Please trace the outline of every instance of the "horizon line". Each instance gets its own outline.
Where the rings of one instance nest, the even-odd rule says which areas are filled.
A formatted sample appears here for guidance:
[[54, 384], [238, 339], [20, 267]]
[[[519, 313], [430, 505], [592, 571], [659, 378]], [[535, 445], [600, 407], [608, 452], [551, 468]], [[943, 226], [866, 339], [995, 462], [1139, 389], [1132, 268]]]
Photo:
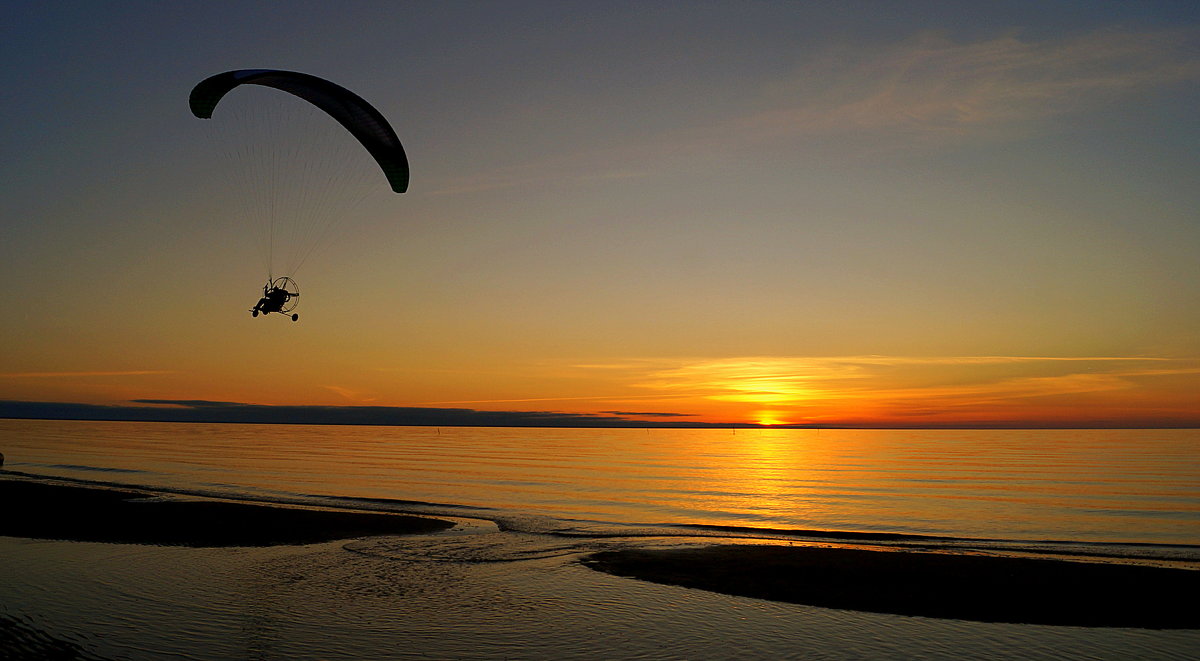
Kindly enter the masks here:
[[664, 414], [651, 412], [626, 412], [622, 415], [544, 411], [484, 411], [473, 409], [386, 406], [266, 405], [200, 400], [129, 400], [155, 406], [141, 406], [0, 400], [0, 419], [231, 424], [273, 424], [420, 427], [569, 428], [740, 429], [963, 430], [1114, 429], [1199, 429], [1199, 420], [1157, 420], [1025, 421], [999, 420], [972, 422], [933, 422], [902, 424], [883, 422], [843, 422], [766, 424], [754, 422], [708, 422], [692, 420], [644, 420], [629, 416]]

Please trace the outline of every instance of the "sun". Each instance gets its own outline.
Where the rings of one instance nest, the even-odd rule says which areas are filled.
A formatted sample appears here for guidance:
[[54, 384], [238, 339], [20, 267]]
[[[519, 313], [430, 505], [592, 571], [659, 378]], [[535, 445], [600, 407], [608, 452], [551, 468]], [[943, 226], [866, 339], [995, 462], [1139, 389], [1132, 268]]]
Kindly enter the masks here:
[[782, 413], [775, 411], [759, 411], [754, 414], [755, 422], [760, 425], [767, 426], [772, 426], [785, 424], [789, 424], [789, 421], [785, 420]]

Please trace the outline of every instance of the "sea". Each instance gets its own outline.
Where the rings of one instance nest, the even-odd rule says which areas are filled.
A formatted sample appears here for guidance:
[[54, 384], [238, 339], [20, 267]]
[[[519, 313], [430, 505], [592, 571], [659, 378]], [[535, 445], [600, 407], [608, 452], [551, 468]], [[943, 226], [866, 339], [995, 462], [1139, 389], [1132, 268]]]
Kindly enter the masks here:
[[1200, 430], [1049, 430], [607, 429], [335, 426], [0, 420], [0, 450], [8, 474], [146, 489], [170, 497], [207, 497], [433, 515], [459, 523], [447, 533], [415, 538], [377, 538], [271, 549], [195, 549], [0, 538], [0, 628], [35, 648], [39, 636], [69, 646], [81, 659], [362, 658], [1047, 658], [1200, 658], [1200, 632], [1103, 629], [984, 623], [842, 611], [729, 596], [600, 574], [576, 562], [586, 552], [632, 545], [685, 545], [718, 542], [844, 545], [1051, 557], [1197, 568], [1200, 558]]

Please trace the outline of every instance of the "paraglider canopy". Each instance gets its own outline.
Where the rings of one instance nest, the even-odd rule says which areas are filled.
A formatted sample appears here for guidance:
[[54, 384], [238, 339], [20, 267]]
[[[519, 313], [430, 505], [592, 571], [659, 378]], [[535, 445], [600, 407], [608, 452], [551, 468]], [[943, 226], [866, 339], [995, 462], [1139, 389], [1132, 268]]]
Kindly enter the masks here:
[[198, 83], [191, 92], [189, 102], [192, 113], [198, 118], [209, 119], [217, 105], [226, 94], [240, 85], [251, 84], [274, 88], [294, 95], [311, 103], [332, 117], [351, 133], [377, 162], [395, 193], [403, 193], [408, 189], [409, 169], [407, 158], [397, 135], [384, 117], [362, 98], [340, 86], [312, 75], [289, 71], [258, 69], [229, 71], [212, 76]]

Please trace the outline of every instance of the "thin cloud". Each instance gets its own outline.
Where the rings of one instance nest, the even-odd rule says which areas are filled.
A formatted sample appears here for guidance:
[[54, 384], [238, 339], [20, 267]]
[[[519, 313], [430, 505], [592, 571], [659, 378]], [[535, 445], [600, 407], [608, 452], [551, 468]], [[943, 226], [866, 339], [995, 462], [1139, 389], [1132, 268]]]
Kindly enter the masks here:
[[999, 401], [1129, 390], [1140, 387], [1137, 378], [1200, 374], [1200, 360], [1153, 357], [1104, 357], [968, 356], [948, 357], [848, 356], [844, 357], [754, 357], [689, 361], [667, 368], [647, 369], [634, 384], [638, 387], [713, 400], [784, 406], [868, 402], [877, 404], [906, 405], [922, 401], [950, 407], [981, 406]]
[[886, 135], [901, 145], [976, 135], [1001, 136], [1046, 120], [1078, 113], [1106, 104], [1200, 80], [1200, 37], [1194, 28], [1140, 32], [1112, 29], [1046, 39], [1032, 39], [1013, 33], [972, 41], [955, 41], [935, 33], [922, 33], [904, 41], [871, 48], [841, 46], [818, 55], [785, 78], [762, 83], [762, 97], [748, 100], [719, 123], [684, 126], [635, 142], [585, 150], [466, 176], [436, 185], [430, 195], [446, 195], [524, 187], [546, 183], [646, 176], [662, 165], [716, 150], [747, 148], [784, 140], [851, 135], [869, 137], [877, 149]]
[[92, 377], [115, 377], [138, 376], [172, 374], [176, 372], [161, 370], [128, 370], [126, 371], [71, 371], [49, 372], [28, 372], [0, 373], [0, 378], [69, 378]]
[[203, 408], [217, 409], [227, 407], [244, 406], [234, 402], [205, 400], [181, 400], [149, 399], [133, 399], [132, 403], [171, 406], [186, 408], [205, 409]]
[[661, 399], [661, 395], [599, 395], [594, 396], [552, 397], [518, 398], [501, 399], [467, 400], [424, 402], [420, 403], [421, 406], [462, 405], [471, 404], [515, 403], [526, 402], [580, 401], [619, 401], [637, 399]]
[[872, 51], [842, 52], [806, 67], [788, 81], [774, 84], [775, 106], [739, 119], [734, 125], [744, 134], [760, 139], [820, 133], [905, 129], [910, 131], [960, 134], [975, 129], [1014, 124], [1077, 112], [1112, 100], [1200, 79], [1200, 59], [1195, 48], [1196, 31], [1178, 29], [1154, 32], [1100, 31], [1057, 39], [1025, 40], [1015, 33], [981, 41], [957, 43], [937, 34], [924, 34], [906, 42]]
[[870, 393], [869, 397], [896, 402], [902, 400], [925, 400], [936, 401], [944, 405], [981, 405], [1007, 400], [1124, 390], [1134, 387], [1133, 383], [1124, 378], [1122, 374], [1095, 374], [1074, 373], [1062, 375], [1003, 379], [997, 381], [965, 385], [931, 386], [907, 388], [883, 389]]
[[638, 416], [661, 417], [690, 417], [695, 414], [666, 412], [642, 411], [617, 411], [601, 411], [600, 413], [609, 415], [620, 416]]
[[324, 385], [323, 388], [335, 393], [347, 400], [353, 402], [364, 403], [368, 403], [377, 401], [377, 397], [370, 395], [366, 393], [335, 385]]

